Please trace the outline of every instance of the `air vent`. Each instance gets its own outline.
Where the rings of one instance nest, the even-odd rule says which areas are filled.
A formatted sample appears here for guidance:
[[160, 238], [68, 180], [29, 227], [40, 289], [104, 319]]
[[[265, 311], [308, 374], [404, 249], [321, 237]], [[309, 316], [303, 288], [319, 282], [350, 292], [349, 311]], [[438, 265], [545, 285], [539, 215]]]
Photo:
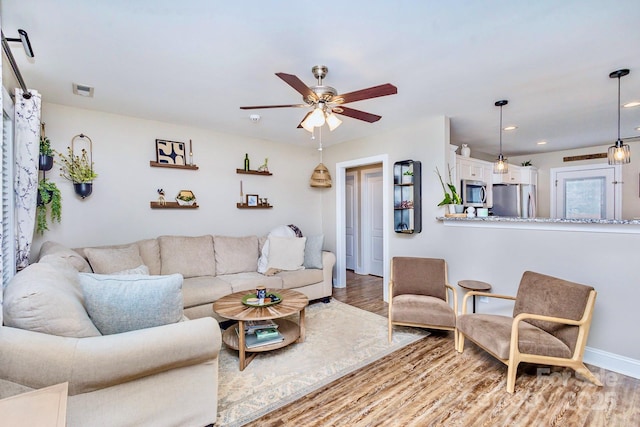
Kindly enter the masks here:
[[73, 93], [80, 96], [89, 97], [93, 97], [94, 92], [94, 88], [89, 86], [75, 83], [73, 83]]

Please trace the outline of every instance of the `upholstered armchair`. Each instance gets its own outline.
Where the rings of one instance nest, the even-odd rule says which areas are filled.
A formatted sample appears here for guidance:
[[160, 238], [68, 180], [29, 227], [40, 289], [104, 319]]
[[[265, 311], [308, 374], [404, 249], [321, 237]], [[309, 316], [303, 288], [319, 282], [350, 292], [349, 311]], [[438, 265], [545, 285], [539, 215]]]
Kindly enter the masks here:
[[[533, 272], [528, 271], [523, 274], [516, 297], [479, 292], [469, 292], [464, 297], [461, 315], [457, 318], [458, 338], [457, 350], [463, 353], [465, 337], [469, 339], [507, 365], [507, 392], [514, 393], [517, 368], [520, 362], [568, 367], [573, 369], [596, 385], [601, 386], [601, 382], [589, 371], [582, 361], [592, 318], [593, 310], [597, 293], [592, 287]], [[515, 301], [512, 317], [488, 314], [466, 314], [467, 301], [473, 294], [494, 298], [506, 299]]]
[[[392, 341], [393, 325], [400, 325], [423, 328], [455, 331], [454, 347], [457, 341], [456, 324], [457, 302], [457, 296], [453, 287], [448, 284], [447, 275], [447, 265], [445, 260], [439, 259], [412, 257], [394, 257], [391, 261], [391, 274], [389, 286], [388, 339]], [[449, 300], [449, 290], [453, 296], [453, 307], [451, 307]]]

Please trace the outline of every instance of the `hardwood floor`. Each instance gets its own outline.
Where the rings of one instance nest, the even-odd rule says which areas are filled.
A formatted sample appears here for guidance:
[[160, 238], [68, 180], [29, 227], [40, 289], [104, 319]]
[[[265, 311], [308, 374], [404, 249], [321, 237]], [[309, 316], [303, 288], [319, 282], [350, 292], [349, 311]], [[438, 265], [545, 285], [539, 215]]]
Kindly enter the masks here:
[[[599, 388], [574, 376], [573, 371], [560, 368], [547, 368], [530, 365], [521, 365], [516, 383], [516, 393], [512, 395], [506, 392], [506, 367], [467, 340], [463, 355], [454, 351], [452, 332], [434, 332], [425, 338], [393, 353], [247, 425], [250, 426], [469, 426], [640, 426], [640, 381], [629, 377], [591, 366], [592, 371], [605, 385]], [[357, 275], [347, 272], [347, 289], [335, 289], [333, 298], [386, 317], [388, 305], [382, 301], [382, 278]]]

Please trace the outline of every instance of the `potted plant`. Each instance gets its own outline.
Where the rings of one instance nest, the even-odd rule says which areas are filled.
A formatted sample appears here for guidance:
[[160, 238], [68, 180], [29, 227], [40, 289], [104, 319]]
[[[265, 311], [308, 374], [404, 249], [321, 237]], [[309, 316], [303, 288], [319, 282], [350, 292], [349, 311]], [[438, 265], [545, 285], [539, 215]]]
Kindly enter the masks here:
[[405, 184], [409, 184], [413, 183], [413, 177], [414, 175], [412, 170], [410, 169], [409, 169], [405, 171], [402, 176], [402, 183]]
[[437, 167], [436, 168], [436, 172], [441, 183], [442, 188], [444, 193], [444, 199], [436, 206], [443, 206], [447, 205], [454, 206], [454, 212], [449, 213], [462, 213], [463, 211], [462, 200], [460, 196], [457, 191], [456, 187], [452, 184], [451, 169], [449, 166], [448, 171], [448, 175], [449, 181], [446, 186]]
[[68, 147], [68, 155], [56, 152], [61, 160], [61, 176], [73, 182], [75, 192], [83, 198], [83, 199], [91, 194], [92, 190], [92, 181], [98, 176], [93, 169], [93, 162], [89, 160], [89, 156], [86, 149], [82, 149], [80, 155], [74, 155], [71, 147]]
[[39, 150], [39, 169], [44, 171], [48, 171], [53, 167], [54, 159], [54, 152], [50, 144], [50, 140], [42, 133], [40, 137]]
[[41, 234], [48, 230], [47, 215], [48, 206], [50, 206], [50, 218], [52, 223], [61, 221], [61, 193], [55, 183], [45, 178], [38, 182], [38, 200], [36, 208], [36, 231]]

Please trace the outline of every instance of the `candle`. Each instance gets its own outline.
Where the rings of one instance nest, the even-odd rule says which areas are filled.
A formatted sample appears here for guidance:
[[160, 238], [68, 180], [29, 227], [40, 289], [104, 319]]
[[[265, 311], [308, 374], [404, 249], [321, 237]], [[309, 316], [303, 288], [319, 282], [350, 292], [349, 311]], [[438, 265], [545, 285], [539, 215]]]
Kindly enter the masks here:
[[243, 194], [243, 183], [241, 179], [240, 181], [240, 195], [242, 198]]
[[192, 141], [190, 138], [190, 153], [188, 154], [192, 155], [193, 154], [192, 151]]

